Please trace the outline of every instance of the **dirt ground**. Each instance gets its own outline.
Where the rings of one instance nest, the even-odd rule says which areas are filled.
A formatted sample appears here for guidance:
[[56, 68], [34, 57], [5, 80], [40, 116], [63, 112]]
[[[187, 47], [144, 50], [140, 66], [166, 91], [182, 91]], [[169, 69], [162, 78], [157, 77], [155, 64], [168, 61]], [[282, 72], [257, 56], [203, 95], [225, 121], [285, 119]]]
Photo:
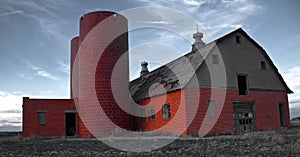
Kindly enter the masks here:
[[0, 133], [0, 156], [78, 156], [98, 156], [102, 157], [111, 156], [170, 156], [174, 157], [179, 156], [240, 156], [300, 156], [300, 129], [292, 128], [294, 129], [284, 129], [273, 131], [252, 132], [241, 135], [227, 135], [198, 138], [180, 138], [167, 146], [148, 152], [140, 152], [140, 153], [121, 151], [110, 147], [96, 139], [67, 138], [63, 137], [40, 138], [40, 137], [23, 138], [17, 133]]

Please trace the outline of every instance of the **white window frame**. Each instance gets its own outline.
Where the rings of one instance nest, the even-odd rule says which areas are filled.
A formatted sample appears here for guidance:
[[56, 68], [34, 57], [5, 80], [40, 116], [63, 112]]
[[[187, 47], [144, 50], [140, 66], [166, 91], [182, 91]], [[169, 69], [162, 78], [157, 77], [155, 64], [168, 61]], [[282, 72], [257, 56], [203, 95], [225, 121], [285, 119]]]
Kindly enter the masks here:
[[162, 119], [165, 120], [172, 118], [171, 117], [171, 108], [170, 104], [164, 104], [162, 107]]
[[153, 107], [151, 108], [149, 108], [149, 120], [155, 120], [155, 108]]

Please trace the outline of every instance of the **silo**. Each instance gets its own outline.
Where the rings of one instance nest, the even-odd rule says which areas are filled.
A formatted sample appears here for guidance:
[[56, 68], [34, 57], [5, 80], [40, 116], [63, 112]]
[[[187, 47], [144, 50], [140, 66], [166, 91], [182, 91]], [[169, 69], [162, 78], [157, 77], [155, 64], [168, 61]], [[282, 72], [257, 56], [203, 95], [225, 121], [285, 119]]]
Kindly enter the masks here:
[[[74, 95], [76, 95], [78, 98], [78, 78], [78, 69], [79, 63], [78, 65], [77, 63], [75, 68], [74, 65], [77, 54], [79, 47], [79, 36], [75, 37], [71, 40], [71, 45], [70, 64], [70, 95], [71, 99], [74, 99]], [[75, 77], [76, 75], [77, 77], [72, 78], [73, 72]], [[72, 87], [72, 83], [74, 86], [75, 87]], [[77, 60], [79, 59], [78, 57]], [[74, 88], [76, 89], [71, 89]], [[72, 93], [75, 92], [74, 94]], [[74, 81], [74, 84], [73, 83]]]
[[[112, 88], [112, 83], [118, 86], [117, 97], [122, 103], [123, 107], [129, 108], [128, 88], [129, 79], [128, 48], [128, 20], [123, 16], [114, 12], [102, 11], [85, 14], [80, 19], [80, 25], [79, 48], [78, 52], [79, 58], [79, 100], [77, 108], [80, 118], [78, 121], [78, 132], [81, 137], [86, 137], [90, 135], [90, 133], [99, 134], [109, 131], [113, 131], [119, 127], [126, 129], [130, 129], [130, 115], [123, 111], [118, 105], [115, 99]], [[112, 78], [113, 70], [118, 61], [117, 77]], [[100, 105], [101, 109], [106, 114], [101, 114], [99, 107]], [[121, 57], [122, 57], [122, 62], [118, 62]], [[111, 125], [113, 122], [116, 126]], [[109, 121], [105, 118], [108, 117]]]

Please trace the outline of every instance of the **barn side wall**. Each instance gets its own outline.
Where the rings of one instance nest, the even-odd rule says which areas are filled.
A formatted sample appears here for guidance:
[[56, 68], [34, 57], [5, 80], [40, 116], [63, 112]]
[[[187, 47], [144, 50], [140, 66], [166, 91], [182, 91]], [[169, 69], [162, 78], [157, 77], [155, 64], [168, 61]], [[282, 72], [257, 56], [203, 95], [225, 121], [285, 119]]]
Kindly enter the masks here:
[[[135, 117], [135, 129], [138, 131], [152, 131], [154, 130], [158, 132], [176, 134], [186, 134], [185, 129], [186, 131], [186, 121], [185, 116], [186, 118], [185, 105], [185, 97], [184, 93], [180, 90], [178, 91], [172, 92], [167, 94], [141, 100], [139, 103], [142, 106], [146, 106], [145, 110], [146, 116], [145, 121], [143, 121], [141, 117]], [[162, 116], [162, 107], [165, 103], [170, 105], [170, 119], [163, 119]], [[154, 107], [156, 112], [155, 116], [155, 120], [150, 120], [149, 113], [149, 109]], [[136, 109], [136, 113], [140, 116], [141, 109]]]
[[[255, 116], [255, 124], [256, 130], [261, 130], [278, 129], [281, 127], [280, 122], [280, 116], [279, 105], [280, 103], [284, 104], [285, 108], [285, 115], [287, 127], [290, 127], [289, 116], [289, 109], [287, 97], [287, 92], [257, 91], [250, 91], [250, 94], [247, 96], [239, 96], [237, 90], [231, 89], [217, 89], [203, 88], [199, 89], [195, 88], [192, 88], [184, 90], [190, 93], [186, 95], [186, 104], [187, 108], [186, 111], [188, 116], [192, 109], [188, 108], [189, 104], [193, 99], [199, 95], [194, 95], [191, 93], [195, 93], [200, 90], [200, 101], [196, 116], [192, 120], [192, 124], [188, 127], [187, 132], [189, 134], [217, 134], [234, 133], [235, 131], [234, 123], [233, 118], [233, 102], [249, 102], [253, 103], [253, 107]], [[208, 113], [208, 102], [212, 100], [215, 101], [215, 106], [216, 116], [211, 117]], [[223, 92], [226, 92], [226, 96], [224, 102], [220, 97]], [[212, 92], [214, 92], [216, 96], [212, 96]]]

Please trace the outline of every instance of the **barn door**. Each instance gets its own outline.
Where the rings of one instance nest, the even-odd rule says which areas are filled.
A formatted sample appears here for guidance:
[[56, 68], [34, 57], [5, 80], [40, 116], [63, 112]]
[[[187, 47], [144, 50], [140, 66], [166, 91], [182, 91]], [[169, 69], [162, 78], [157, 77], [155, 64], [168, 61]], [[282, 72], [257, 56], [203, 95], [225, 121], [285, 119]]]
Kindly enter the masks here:
[[235, 128], [235, 132], [238, 133], [248, 132], [256, 130], [255, 129], [255, 114], [253, 108], [253, 103], [249, 103], [241, 102], [243, 103], [239, 102], [241, 103], [235, 103], [233, 104], [234, 108], [233, 108], [234, 113], [233, 118]]
[[280, 117], [280, 121], [281, 127], [286, 127], [286, 113], [285, 115], [286, 111], [285, 113], [285, 108], [284, 104], [280, 103], [282, 104], [279, 104]]

